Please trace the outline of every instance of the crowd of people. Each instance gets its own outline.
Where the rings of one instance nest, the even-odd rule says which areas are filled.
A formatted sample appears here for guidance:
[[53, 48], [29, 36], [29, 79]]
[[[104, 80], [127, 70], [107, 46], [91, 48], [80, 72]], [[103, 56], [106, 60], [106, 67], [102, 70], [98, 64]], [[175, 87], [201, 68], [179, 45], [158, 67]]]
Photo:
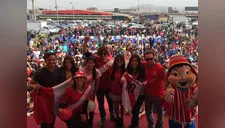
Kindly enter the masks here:
[[[79, 108], [72, 111], [73, 116], [65, 122], [69, 128], [85, 128], [93, 128], [94, 112], [87, 112], [88, 100], [94, 101], [97, 99], [100, 116], [100, 126], [103, 127], [106, 119], [106, 113], [104, 99], [105, 97], [109, 107], [110, 119], [114, 121], [116, 128], [121, 128], [125, 125], [123, 123], [124, 113], [128, 113], [132, 114], [130, 128], [139, 128], [139, 115], [145, 113], [148, 123], [148, 128], [154, 128], [154, 120], [153, 111], [158, 114], [155, 128], [162, 128], [164, 124], [164, 109], [160, 99], [164, 94], [166, 73], [168, 68], [171, 55], [180, 54], [185, 56], [191, 65], [198, 71], [198, 28], [188, 30], [179, 25], [172, 24], [167, 28], [156, 28], [149, 26], [140, 29], [134, 28], [130, 29], [126, 28], [106, 28], [99, 24], [96, 28], [84, 27], [74, 29], [70, 28], [61, 30], [58, 35], [53, 38], [42, 38], [34, 39], [35, 35], [28, 33], [27, 58], [27, 83], [28, 89], [27, 93], [28, 101], [27, 99], [28, 116], [33, 115], [32, 109], [34, 105], [30, 97], [30, 93], [33, 89], [37, 90], [46, 87], [53, 87], [71, 78], [73, 82], [72, 86], [67, 88], [59, 108], [58, 112], [62, 113], [63, 109], [79, 101], [84, 93], [87, 92], [88, 85], [92, 85], [89, 95]], [[152, 85], [140, 88], [140, 93], [134, 106], [132, 111], [125, 110], [122, 103], [122, 87], [124, 84], [122, 80], [127, 74], [131, 75], [134, 79], [141, 83], [147, 81], [147, 84]], [[51, 124], [45, 123], [40, 124], [42, 128], [53, 128], [55, 121], [54, 119]], [[182, 32], [176, 31], [176, 29], [183, 29]]]

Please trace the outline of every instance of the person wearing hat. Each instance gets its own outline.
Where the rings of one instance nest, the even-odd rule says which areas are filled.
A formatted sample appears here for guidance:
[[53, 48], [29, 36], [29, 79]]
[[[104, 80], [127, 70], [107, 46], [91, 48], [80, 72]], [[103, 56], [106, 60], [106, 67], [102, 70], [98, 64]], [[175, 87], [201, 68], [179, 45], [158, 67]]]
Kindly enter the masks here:
[[87, 122], [88, 117], [87, 113], [88, 101], [90, 96], [91, 90], [91, 86], [86, 86], [86, 82], [87, 78], [83, 72], [81, 71], [77, 71], [72, 78], [74, 84], [66, 89], [66, 91], [62, 99], [62, 102], [58, 110], [58, 114], [60, 119], [66, 122], [68, 128], [88, 128], [88, 120]]
[[169, 128], [178, 128], [182, 127], [182, 123], [183, 124], [185, 128], [195, 128], [195, 123], [194, 121], [196, 113], [197, 115], [196, 107], [190, 107], [189, 103], [190, 103], [188, 99], [192, 98], [195, 95], [198, 88], [198, 85], [196, 84], [198, 75], [196, 71], [191, 65], [186, 58], [182, 55], [173, 55], [170, 59], [168, 72], [167, 73], [166, 81], [167, 85], [166, 91], [163, 99], [165, 102], [164, 101], [164, 106], [167, 110], [167, 115], [169, 118]]

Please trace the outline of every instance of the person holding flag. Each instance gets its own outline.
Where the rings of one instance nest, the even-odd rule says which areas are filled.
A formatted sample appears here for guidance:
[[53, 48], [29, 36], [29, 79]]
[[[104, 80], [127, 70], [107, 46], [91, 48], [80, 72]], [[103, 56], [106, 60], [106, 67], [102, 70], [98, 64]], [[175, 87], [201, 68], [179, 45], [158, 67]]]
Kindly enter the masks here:
[[62, 99], [62, 102], [58, 110], [59, 118], [66, 122], [67, 126], [67, 128], [88, 128], [88, 117], [87, 113], [88, 105], [88, 101], [90, 97], [92, 87], [90, 84], [86, 84], [87, 78], [83, 72], [81, 71], [79, 71], [75, 73], [72, 79], [74, 83], [73, 84], [73, 85], [67, 88], [65, 93]]
[[[52, 95], [52, 89], [49, 89], [47, 88], [51, 88], [59, 84], [60, 84], [59, 68], [56, 64], [56, 57], [55, 53], [46, 53], [44, 56], [44, 61], [45, 59], [46, 66], [42, 68], [39, 72], [37, 72], [32, 76], [31, 80], [27, 83], [28, 90], [33, 90], [31, 93], [32, 98], [34, 101], [34, 117], [38, 125], [40, 124], [41, 128], [54, 128], [55, 120], [55, 115], [53, 114], [53, 110], [51, 110], [46, 113], [43, 111], [47, 109], [41, 109], [40, 107], [46, 108], [46, 105], [42, 106], [44, 103], [46, 99], [53, 99], [51, 93]], [[42, 93], [44, 88], [46, 88], [49, 90], [50, 90], [50, 94]], [[37, 100], [41, 102], [43, 104], [39, 104], [36, 102], [36, 98], [38, 98]], [[49, 102], [51, 109], [53, 106], [53, 102]], [[43, 117], [40, 117], [40, 114], [44, 114]], [[40, 94], [40, 96], [37, 96], [36, 93], [37, 91], [37, 94]]]
[[144, 94], [143, 94], [145, 82], [146, 80], [145, 74], [142, 72], [146, 72], [145, 71], [141, 63], [141, 60], [139, 55], [135, 54], [133, 54], [130, 59], [125, 73], [124, 73], [122, 78], [121, 79], [121, 83], [123, 84], [122, 97], [122, 104], [126, 112], [127, 111], [132, 111], [132, 116], [130, 128], [137, 128], [139, 124], [139, 115], [140, 109], [143, 103], [144, 99]]

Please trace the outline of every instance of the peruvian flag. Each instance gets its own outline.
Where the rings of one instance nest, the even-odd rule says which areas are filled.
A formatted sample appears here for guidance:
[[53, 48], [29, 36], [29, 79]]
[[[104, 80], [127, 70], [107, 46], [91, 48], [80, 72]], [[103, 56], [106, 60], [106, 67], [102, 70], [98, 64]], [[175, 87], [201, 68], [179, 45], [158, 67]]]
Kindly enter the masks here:
[[46, 123], [50, 124], [57, 115], [57, 112], [63, 96], [67, 88], [73, 84], [72, 77], [64, 82], [51, 88], [42, 87], [38, 92], [38, 90], [34, 90], [31, 92], [31, 96], [34, 102], [34, 109], [33, 107], [34, 113], [34, 118], [38, 126], [39, 125], [42, 123]]
[[143, 82], [140, 82], [134, 79], [133, 76], [127, 73], [125, 73], [121, 79], [121, 83], [123, 83], [122, 92], [122, 104], [125, 110], [128, 111], [132, 111], [132, 109], [134, 106], [139, 95], [143, 88], [147, 83], [147, 81]]

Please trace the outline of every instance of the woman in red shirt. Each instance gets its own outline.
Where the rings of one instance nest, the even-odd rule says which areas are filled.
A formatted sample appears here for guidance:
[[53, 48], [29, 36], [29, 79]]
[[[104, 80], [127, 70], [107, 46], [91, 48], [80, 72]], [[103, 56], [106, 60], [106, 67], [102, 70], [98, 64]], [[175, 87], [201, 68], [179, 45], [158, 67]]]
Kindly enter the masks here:
[[[114, 61], [114, 62], [111, 75], [110, 78], [110, 83], [111, 81], [110, 88], [110, 93], [109, 95], [113, 102], [115, 108], [116, 118], [115, 127], [118, 127], [123, 126], [123, 116], [124, 110], [122, 104], [122, 83], [121, 85], [120, 80], [122, 76], [125, 71], [125, 61], [123, 56], [121, 55], [117, 55]], [[121, 116], [119, 116], [119, 114], [121, 111]], [[120, 108], [122, 109], [119, 109]]]
[[75, 73], [73, 77], [74, 83], [72, 86], [68, 87], [66, 91], [62, 100], [62, 102], [58, 111], [59, 115], [64, 113], [67, 108], [68, 111], [68, 109], [72, 111], [72, 116], [67, 120], [65, 120], [66, 123], [68, 128], [88, 128], [87, 113], [88, 100], [91, 92], [91, 86], [87, 87], [86, 85], [85, 87], [85, 82], [87, 79], [87, 78], [83, 72], [79, 71], [80, 72]]

